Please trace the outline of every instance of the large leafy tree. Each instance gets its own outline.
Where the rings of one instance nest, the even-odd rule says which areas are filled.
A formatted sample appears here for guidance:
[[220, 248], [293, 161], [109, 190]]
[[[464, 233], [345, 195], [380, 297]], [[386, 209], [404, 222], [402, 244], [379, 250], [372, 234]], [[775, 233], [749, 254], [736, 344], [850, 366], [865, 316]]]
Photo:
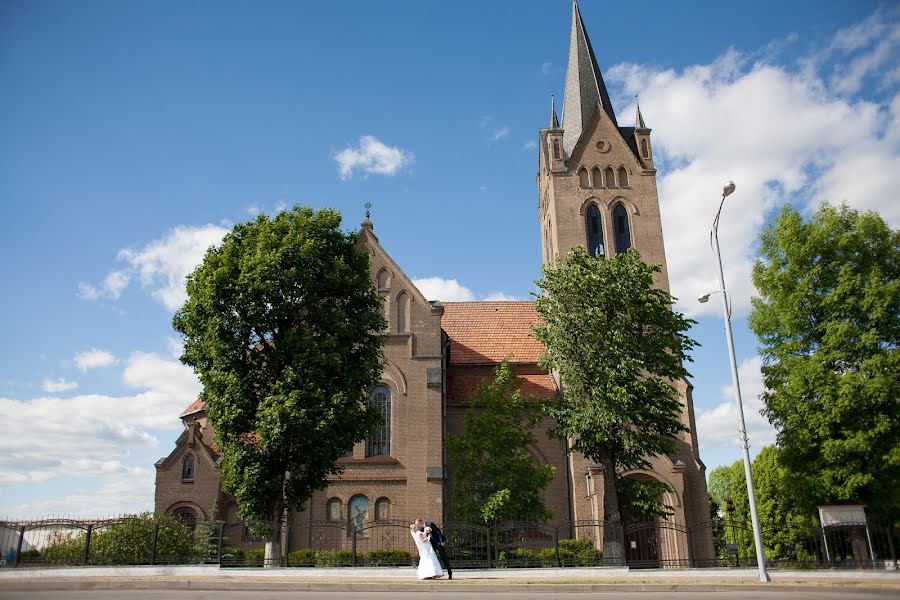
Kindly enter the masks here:
[[890, 229], [878, 215], [825, 204], [808, 221], [788, 205], [760, 236], [760, 259], [754, 267], [753, 280], [760, 294], [753, 301], [750, 325], [760, 341], [766, 390], [764, 413], [777, 430], [781, 461], [794, 477], [794, 484], [815, 503], [865, 502], [879, 516], [895, 515], [900, 505], [900, 329], [900, 232]]
[[489, 525], [506, 520], [546, 520], [553, 517], [541, 498], [541, 492], [549, 485], [554, 473], [553, 465], [541, 465], [527, 447], [537, 442], [532, 430], [543, 418], [536, 399], [522, 394], [523, 381], [515, 375], [508, 361], [504, 360], [495, 370], [494, 381], [483, 381], [470, 398], [470, 406], [466, 413], [464, 434], [450, 434], [447, 441], [451, 460], [455, 466], [453, 485], [453, 510], [456, 517], [471, 522], [481, 522]]
[[649, 468], [648, 457], [673, 454], [677, 451], [676, 435], [687, 430], [681, 418], [683, 407], [673, 382], [689, 375], [683, 365], [695, 343], [686, 333], [693, 322], [672, 310], [673, 297], [653, 283], [660, 266], [644, 264], [635, 248], [609, 259], [591, 257], [580, 247], [575, 247], [555, 266], [545, 266], [542, 280], [537, 283], [543, 292], [534, 302], [540, 318], [533, 331], [546, 348], [544, 364], [560, 374], [564, 389], [560, 400], [546, 404], [546, 412], [558, 422], [552, 433], [572, 441], [572, 449], [603, 466], [603, 516], [611, 525], [603, 528], [605, 556], [622, 556], [622, 499], [632, 502], [642, 514], [667, 512], [658, 499], [665, 485], [623, 477], [628, 470]]
[[269, 536], [266, 548], [267, 565], [275, 558], [278, 520], [286, 508], [301, 509], [314, 491], [323, 488], [328, 475], [340, 472], [335, 460], [375, 429], [381, 416], [367, 405], [367, 393], [378, 381], [385, 324], [379, 299], [370, 279], [367, 254], [359, 249], [356, 237], [340, 231], [341, 216], [335, 211], [295, 207], [270, 218], [265, 215], [234, 227], [219, 246], [209, 249], [201, 265], [187, 279], [188, 300], [174, 317], [174, 328], [184, 335], [183, 362], [193, 367], [201, 380], [217, 446], [222, 453], [221, 488], [236, 498], [241, 518], [253, 529]]

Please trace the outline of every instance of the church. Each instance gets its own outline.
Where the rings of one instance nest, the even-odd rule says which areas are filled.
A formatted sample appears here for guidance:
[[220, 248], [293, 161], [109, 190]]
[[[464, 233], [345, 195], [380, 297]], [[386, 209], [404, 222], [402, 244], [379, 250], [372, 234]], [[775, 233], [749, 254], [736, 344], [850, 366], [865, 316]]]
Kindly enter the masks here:
[[[451, 488], [454, 467], [443, 442], [449, 433], [461, 433], [469, 397], [482, 379], [492, 378], [495, 366], [509, 356], [516, 374], [524, 380], [523, 393], [546, 399], [559, 393], [554, 376], [537, 366], [542, 347], [529, 333], [537, 315], [531, 301], [437, 302], [426, 299], [384, 248], [368, 215], [359, 230], [359, 244], [369, 255], [372, 281], [383, 301], [388, 327], [382, 378], [370, 397], [384, 419], [379, 431], [337, 461], [345, 468], [340, 475], [329, 478], [327, 488], [314, 494], [305, 511], [291, 515], [292, 524], [327, 522], [362, 527], [365, 523], [422, 517], [441, 522], [452, 519]], [[646, 261], [662, 265], [656, 285], [669, 290], [650, 131], [638, 107], [633, 126], [619, 126], [577, 4], [573, 4], [562, 122], [552, 104], [547, 126], [538, 132], [538, 226], [545, 264], [579, 244], [595, 256], [612, 256], [635, 246]], [[219, 488], [219, 458], [203, 402], [199, 399], [180, 414], [184, 428], [171, 453], [156, 463], [155, 511], [196, 519], [214, 518], [230, 523], [238, 522], [236, 503]], [[651, 470], [628, 473], [629, 477], [660, 480], [672, 489], [663, 500], [675, 510], [669, 520], [683, 527], [710, 521], [705, 470], [699, 456], [690, 382], [676, 382], [683, 406], [681, 418], [690, 431], [678, 434], [676, 455], [650, 458]], [[569, 450], [565, 441], [546, 437], [546, 425], [535, 430], [539, 441], [529, 449], [540, 464], [554, 465], [556, 474], [543, 496], [557, 523], [602, 519], [603, 480], [599, 465]], [[291, 527], [291, 548], [309, 547], [302, 527]], [[677, 560], [690, 550], [680, 547], [666, 548], [655, 550]], [[712, 539], [693, 540], [693, 547], [712, 554]]]

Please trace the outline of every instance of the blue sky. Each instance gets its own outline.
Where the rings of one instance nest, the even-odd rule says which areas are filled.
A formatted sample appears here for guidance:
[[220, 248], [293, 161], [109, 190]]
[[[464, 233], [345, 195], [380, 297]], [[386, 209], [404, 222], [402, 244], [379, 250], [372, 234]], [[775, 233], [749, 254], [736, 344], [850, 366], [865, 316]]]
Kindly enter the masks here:
[[[178, 342], [169, 321], [183, 294], [183, 277], [232, 224], [295, 203], [338, 208], [352, 230], [371, 201], [375, 229], [386, 249], [431, 299], [527, 298], [539, 273], [541, 256], [535, 179], [537, 131], [548, 123], [550, 93], [562, 100], [570, 18], [569, 1], [468, 2], [34, 2], [5, 0], [0, 7], [0, 189], [1, 313], [8, 342], [0, 350], [0, 514], [97, 514], [152, 508], [154, 461], [170, 452], [181, 427], [177, 415], [200, 390], [191, 372], [177, 362]], [[761, 389], [756, 343], [746, 326], [756, 234], [777, 208], [788, 201], [807, 211], [822, 199], [880, 211], [895, 228], [900, 224], [900, 95], [900, 13], [894, 4], [871, 2], [646, 2], [639, 7], [585, 0], [580, 7], [621, 124], [630, 126], [637, 93], [654, 143], [671, 284], [681, 309], [700, 321], [692, 334], [702, 343], [692, 367], [702, 457], [710, 468], [739, 459], [719, 304], [699, 306], [694, 298], [716, 287], [715, 265], [706, 237], [724, 179], [738, 183], [723, 215], [722, 238], [728, 285], [734, 295], [736, 342], [754, 451], [774, 438], [754, 399]]]

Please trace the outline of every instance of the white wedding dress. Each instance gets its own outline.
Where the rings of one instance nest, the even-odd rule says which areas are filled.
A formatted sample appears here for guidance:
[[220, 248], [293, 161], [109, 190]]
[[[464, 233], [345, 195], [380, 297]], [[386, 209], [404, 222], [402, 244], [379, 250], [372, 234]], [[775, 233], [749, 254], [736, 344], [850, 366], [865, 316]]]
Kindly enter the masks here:
[[419, 554], [420, 558], [417, 571], [417, 576], [420, 580], [432, 577], [438, 577], [443, 576], [443, 571], [436, 554], [429, 540], [424, 532], [415, 531], [411, 533], [415, 541]]

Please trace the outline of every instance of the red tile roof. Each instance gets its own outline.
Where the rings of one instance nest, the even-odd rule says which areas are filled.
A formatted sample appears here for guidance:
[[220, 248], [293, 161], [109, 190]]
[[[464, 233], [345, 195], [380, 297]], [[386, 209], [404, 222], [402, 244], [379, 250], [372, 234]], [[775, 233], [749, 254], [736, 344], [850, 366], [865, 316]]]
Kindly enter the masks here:
[[450, 350], [450, 365], [477, 364], [496, 364], [509, 355], [513, 363], [536, 363], [544, 347], [531, 335], [531, 327], [538, 318], [532, 302], [524, 301], [502, 302], [445, 302], [441, 325], [451, 341]]
[[205, 403], [200, 397], [188, 407], [180, 414], [180, 418], [202, 411], [206, 409]]

